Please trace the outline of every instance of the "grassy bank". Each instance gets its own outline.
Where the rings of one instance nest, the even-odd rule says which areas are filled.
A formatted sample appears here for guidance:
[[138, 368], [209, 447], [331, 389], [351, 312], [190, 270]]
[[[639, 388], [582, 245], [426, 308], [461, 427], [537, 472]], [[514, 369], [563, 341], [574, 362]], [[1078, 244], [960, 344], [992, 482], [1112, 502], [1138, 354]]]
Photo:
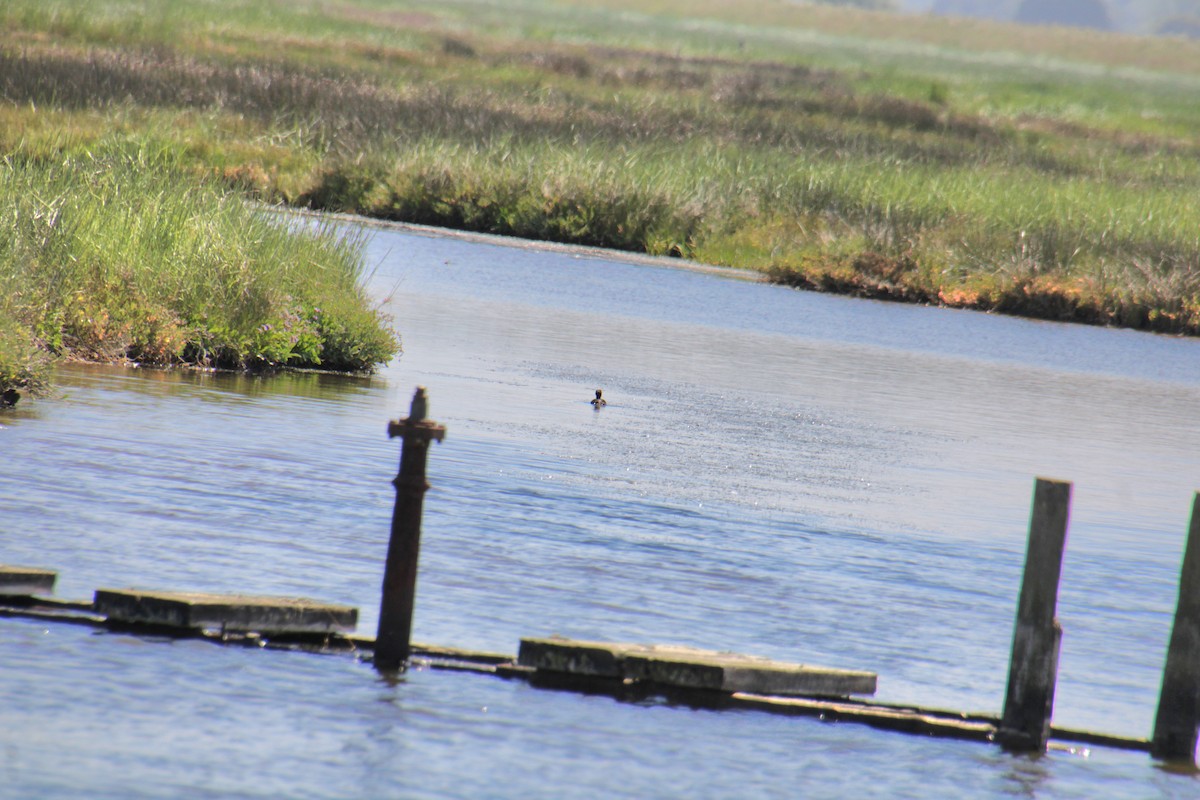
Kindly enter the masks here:
[[1195, 335], [1200, 333], [1200, 200], [1200, 45], [1085, 32], [1037, 31], [1011, 26], [756, 0], [748, 4], [555, 0], [328, 3], [274, 0], [94, 2], [9, 0], [0, 17], [0, 150], [25, 165], [50, 165], [131, 143], [172, 153], [193, 177], [263, 201], [490, 232], [667, 254], [764, 271], [782, 282], [815, 289]]
[[397, 342], [360, 288], [361, 242], [341, 238], [334, 230], [287, 229], [214, 182], [201, 180], [167, 154], [116, 150], [107, 153], [67, 157], [50, 164], [11, 156], [0, 167], [0, 327], [0, 391], [14, 387], [35, 393], [46, 387], [48, 363], [55, 355], [106, 361], [129, 359], [149, 365], [193, 364], [242, 370], [286, 366], [352, 371], [369, 369], [393, 355]]

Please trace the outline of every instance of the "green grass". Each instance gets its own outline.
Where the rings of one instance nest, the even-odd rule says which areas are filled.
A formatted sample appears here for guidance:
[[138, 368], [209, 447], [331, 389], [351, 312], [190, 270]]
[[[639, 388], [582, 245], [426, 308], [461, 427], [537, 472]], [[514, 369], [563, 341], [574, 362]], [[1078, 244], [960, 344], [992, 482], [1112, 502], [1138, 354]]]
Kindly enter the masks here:
[[59, 355], [105, 361], [129, 359], [152, 365], [194, 364], [227, 368], [315, 367], [343, 371], [369, 370], [395, 353], [396, 340], [360, 289], [362, 241], [345, 238], [332, 228], [309, 229], [286, 225], [253, 208], [216, 182], [201, 180], [165, 152], [126, 147], [86, 156], [69, 157], [52, 164], [12, 156], [0, 164], [0, 273], [0, 382], [35, 392], [45, 387], [48, 356]]
[[[86, 5], [62, 0], [9, 0], [0, 20], [0, 151], [28, 169], [87, 162], [91, 153], [141, 148], [171, 153], [170, 173], [208, 191], [286, 205], [664, 254], [765, 271], [777, 280], [809, 288], [1200, 335], [1200, 113], [1200, 44], [814, 6], [771, 0], [733, 5], [715, 0], [445, 0], [357, 0], [336, 4], [299, 0], [100, 0]], [[289, 364], [295, 359], [242, 332], [245, 357], [202, 339], [170, 357]], [[155, 347], [127, 350], [142, 359]]]

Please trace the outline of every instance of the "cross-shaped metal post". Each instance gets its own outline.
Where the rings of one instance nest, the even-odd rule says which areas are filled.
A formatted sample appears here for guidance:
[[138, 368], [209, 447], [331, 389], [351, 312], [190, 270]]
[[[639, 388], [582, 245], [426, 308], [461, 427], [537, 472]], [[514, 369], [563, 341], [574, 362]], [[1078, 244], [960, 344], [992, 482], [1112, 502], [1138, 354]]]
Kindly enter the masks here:
[[443, 441], [446, 428], [426, 418], [428, 402], [424, 387], [417, 387], [408, 418], [388, 423], [388, 438], [402, 437], [403, 441], [399, 472], [393, 481], [396, 495], [384, 576], [379, 621], [374, 653], [374, 664], [378, 670], [394, 671], [405, 667], [411, 651], [410, 642], [419, 552], [423, 497], [429, 486], [426, 480], [426, 462], [430, 440]]

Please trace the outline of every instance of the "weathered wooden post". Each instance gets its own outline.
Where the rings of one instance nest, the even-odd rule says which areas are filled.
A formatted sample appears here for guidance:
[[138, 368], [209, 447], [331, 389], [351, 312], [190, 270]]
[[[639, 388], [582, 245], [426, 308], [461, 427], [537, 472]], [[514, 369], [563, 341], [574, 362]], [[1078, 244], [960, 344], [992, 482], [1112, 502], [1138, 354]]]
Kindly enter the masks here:
[[427, 418], [427, 399], [424, 387], [417, 387], [408, 418], [388, 423], [388, 438], [403, 437], [403, 442], [399, 472], [393, 481], [396, 495], [384, 576], [379, 621], [374, 653], [374, 663], [377, 669], [391, 671], [401, 669], [409, 658], [412, 621], [418, 564], [423, 498], [429, 486], [426, 480], [426, 462], [430, 440], [443, 441], [446, 428]]
[[1194, 762], [1200, 723], [1200, 493], [1195, 494], [1181, 572], [1176, 612], [1167, 655], [1151, 748], [1151, 756], [1161, 760]]
[[1071, 483], [1038, 478], [1036, 482], [1023, 580], [1014, 632], [1009, 676], [1004, 710], [996, 739], [1005, 749], [1016, 752], [1039, 752], [1044, 750], [1049, 739], [1058, 660], [1062, 630], [1055, 616], [1058, 590], [1069, 515]]

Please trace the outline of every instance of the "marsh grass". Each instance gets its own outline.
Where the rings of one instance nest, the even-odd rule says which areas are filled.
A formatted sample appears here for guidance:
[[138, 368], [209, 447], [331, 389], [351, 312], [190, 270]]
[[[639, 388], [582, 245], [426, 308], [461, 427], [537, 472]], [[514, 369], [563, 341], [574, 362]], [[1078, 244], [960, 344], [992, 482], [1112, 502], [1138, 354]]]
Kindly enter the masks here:
[[[1200, 72], [1197, 45], [1082, 32], [1047, 33], [1023, 28], [755, 0], [753, 12], [724, 3], [545, 0], [341, 3], [149, 0], [129, 3], [13, 0], [0, 13], [0, 146], [22, 170], [90, 162], [88, 153], [147, 148], [171, 153], [173, 179], [275, 203], [505, 234], [676, 255], [766, 271], [778, 281], [824, 290], [1192, 334], [1200, 334], [1200, 144]], [[266, 284], [239, 294], [208, 286], [217, 306], [232, 304], [210, 331], [173, 345], [203, 318], [201, 311], [166, 313], [159, 297], [139, 298], [140, 321], [110, 300], [104, 336], [139, 358], [199, 358], [224, 363], [292, 363], [270, 331], [296, 332], [300, 352], [312, 317], [298, 288], [280, 306]], [[245, 263], [234, 233], [217, 229], [209, 238], [230, 238], [229, 250], [191, 252], [211, 269], [186, 277], [200, 287], [219, 263]], [[137, 230], [179, 211], [144, 203], [113, 224]], [[124, 273], [117, 267], [93, 293], [107, 298]], [[72, 319], [82, 301], [63, 295], [57, 315]], [[260, 313], [275, 313], [262, 337], [248, 323]], [[117, 169], [121, 181], [149, 180]], [[132, 196], [157, 196], [149, 184]]]
[[0, 242], [0, 321], [4, 328], [6, 382], [36, 391], [45, 384], [45, 354], [106, 361], [128, 359], [152, 365], [194, 364], [226, 368], [315, 367], [346, 371], [368, 370], [393, 356], [397, 343], [360, 288], [361, 241], [343, 238], [335, 229], [289, 229], [213, 183], [199, 180], [167, 153], [117, 149], [49, 164], [10, 157], [0, 164], [0, 224], [7, 234]]

